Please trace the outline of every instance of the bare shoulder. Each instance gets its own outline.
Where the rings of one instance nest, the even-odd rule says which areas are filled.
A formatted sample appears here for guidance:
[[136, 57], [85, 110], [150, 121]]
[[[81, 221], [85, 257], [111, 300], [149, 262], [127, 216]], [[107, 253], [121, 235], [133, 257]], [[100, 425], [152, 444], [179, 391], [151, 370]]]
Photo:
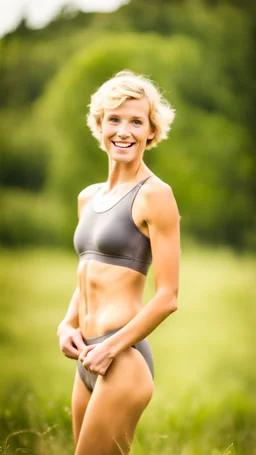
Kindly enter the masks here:
[[100, 187], [103, 184], [101, 183], [98, 183], [90, 185], [82, 190], [78, 195], [78, 201], [83, 201], [87, 202]]
[[174, 195], [171, 186], [166, 183], [156, 176], [155, 175], [149, 179], [145, 183], [142, 188], [142, 194], [144, 201], [146, 213], [145, 212], [146, 218], [149, 221], [156, 219], [160, 217], [163, 221], [167, 218], [175, 220], [180, 218], [177, 203]]
[[84, 206], [96, 192], [100, 187], [103, 184], [101, 183], [98, 183], [90, 185], [82, 190], [78, 195], [78, 217], [80, 218], [81, 211]]

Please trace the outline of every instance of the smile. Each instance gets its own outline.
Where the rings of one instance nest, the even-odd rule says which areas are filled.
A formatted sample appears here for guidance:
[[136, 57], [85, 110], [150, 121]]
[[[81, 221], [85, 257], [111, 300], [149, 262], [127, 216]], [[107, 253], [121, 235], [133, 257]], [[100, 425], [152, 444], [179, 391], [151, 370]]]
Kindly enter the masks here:
[[132, 146], [133, 144], [134, 146], [134, 143], [130, 143], [116, 142], [112, 141], [112, 142], [116, 147], [121, 148], [128, 148]]

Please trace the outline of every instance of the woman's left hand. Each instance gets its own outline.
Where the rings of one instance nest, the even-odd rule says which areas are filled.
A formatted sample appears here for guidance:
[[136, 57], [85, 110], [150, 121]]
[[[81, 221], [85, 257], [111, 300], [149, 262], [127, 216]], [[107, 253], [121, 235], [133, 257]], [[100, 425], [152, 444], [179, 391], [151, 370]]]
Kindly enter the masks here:
[[91, 373], [100, 375], [104, 376], [107, 370], [111, 364], [113, 360], [113, 356], [111, 356], [108, 348], [104, 342], [102, 343], [86, 346], [84, 350], [80, 353], [79, 359], [83, 364], [84, 367]]

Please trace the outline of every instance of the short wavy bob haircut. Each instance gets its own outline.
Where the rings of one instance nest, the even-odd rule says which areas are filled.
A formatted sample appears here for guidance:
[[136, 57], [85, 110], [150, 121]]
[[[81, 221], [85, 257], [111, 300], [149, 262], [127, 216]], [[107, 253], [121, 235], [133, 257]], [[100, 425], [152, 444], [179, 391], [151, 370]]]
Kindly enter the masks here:
[[175, 111], [171, 106], [167, 100], [163, 97], [155, 83], [145, 76], [139, 75], [128, 70], [125, 70], [118, 73], [104, 83], [99, 88], [91, 97], [91, 101], [89, 105], [89, 112], [87, 118], [87, 123], [94, 137], [101, 143], [101, 135], [100, 128], [102, 120], [104, 116], [104, 109], [114, 109], [120, 106], [124, 101], [132, 99], [140, 99], [146, 96], [150, 105], [149, 114], [149, 118], [152, 129], [155, 133], [154, 138], [148, 140], [146, 149], [151, 149], [164, 139], [166, 139], [172, 123], [175, 117]]

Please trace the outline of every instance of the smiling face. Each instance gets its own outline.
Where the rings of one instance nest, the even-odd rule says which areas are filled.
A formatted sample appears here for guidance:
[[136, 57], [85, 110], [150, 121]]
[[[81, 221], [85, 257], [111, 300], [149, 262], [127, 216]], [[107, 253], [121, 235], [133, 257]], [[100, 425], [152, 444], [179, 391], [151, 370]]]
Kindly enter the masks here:
[[118, 107], [114, 109], [105, 109], [103, 119], [100, 128], [102, 136], [101, 146], [114, 161], [123, 161], [128, 162], [139, 159], [142, 159], [145, 148], [147, 144], [147, 140], [153, 138], [155, 134], [151, 127], [149, 119], [149, 103], [146, 97], [138, 99], [127, 99]]

